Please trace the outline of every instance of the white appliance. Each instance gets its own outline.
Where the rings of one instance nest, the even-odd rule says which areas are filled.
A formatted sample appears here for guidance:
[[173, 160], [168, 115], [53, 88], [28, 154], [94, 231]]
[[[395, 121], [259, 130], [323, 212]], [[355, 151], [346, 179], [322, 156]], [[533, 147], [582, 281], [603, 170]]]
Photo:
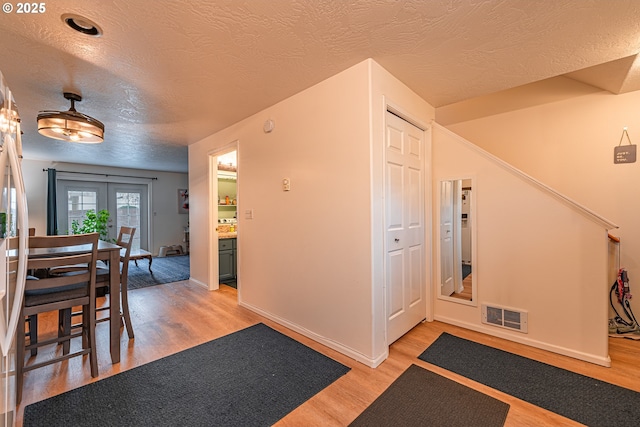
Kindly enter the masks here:
[[21, 168], [21, 137], [19, 116], [15, 102], [1, 72], [0, 73], [0, 355], [1, 359], [0, 370], [0, 427], [15, 425], [15, 403], [16, 329], [24, 292], [27, 266], [28, 244], [28, 213]]

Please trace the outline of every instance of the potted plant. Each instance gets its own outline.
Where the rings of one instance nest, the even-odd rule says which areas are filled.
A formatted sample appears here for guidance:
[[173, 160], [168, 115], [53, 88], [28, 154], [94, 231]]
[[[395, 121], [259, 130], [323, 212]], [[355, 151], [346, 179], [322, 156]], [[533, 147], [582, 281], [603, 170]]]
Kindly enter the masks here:
[[107, 225], [110, 215], [109, 211], [105, 209], [101, 210], [96, 213], [95, 210], [91, 209], [86, 212], [86, 213], [81, 225], [78, 220], [72, 220], [72, 234], [81, 234], [98, 232], [101, 240], [108, 240], [108, 232]]

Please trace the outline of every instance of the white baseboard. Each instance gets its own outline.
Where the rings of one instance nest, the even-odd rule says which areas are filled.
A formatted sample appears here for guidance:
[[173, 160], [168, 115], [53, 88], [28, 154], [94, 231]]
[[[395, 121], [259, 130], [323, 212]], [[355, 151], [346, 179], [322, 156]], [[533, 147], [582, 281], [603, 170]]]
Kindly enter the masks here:
[[294, 331], [299, 333], [315, 341], [341, 353], [371, 368], [375, 368], [381, 364], [388, 356], [388, 349], [382, 354], [372, 359], [348, 347], [320, 335], [280, 317], [246, 303], [239, 301], [239, 305]]
[[191, 277], [189, 278], [189, 282], [202, 287], [208, 290], [209, 290], [209, 286], [205, 283]]
[[581, 352], [564, 347], [554, 345], [530, 339], [521, 334], [515, 335], [503, 332], [501, 329], [489, 327], [461, 321], [443, 316], [434, 316], [434, 320], [440, 321], [444, 323], [450, 324], [474, 331], [516, 342], [555, 353], [607, 367], [611, 367], [611, 360], [609, 356], [603, 357], [597, 355]]

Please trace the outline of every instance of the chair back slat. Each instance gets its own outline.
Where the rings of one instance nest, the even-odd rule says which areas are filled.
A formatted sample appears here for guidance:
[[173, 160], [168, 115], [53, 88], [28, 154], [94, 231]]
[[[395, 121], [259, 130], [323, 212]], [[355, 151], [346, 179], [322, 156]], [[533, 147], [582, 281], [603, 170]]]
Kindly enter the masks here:
[[25, 287], [25, 291], [37, 290], [41, 290], [57, 288], [64, 286], [90, 282], [91, 274], [88, 269], [83, 273], [74, 273], [73, 275], [65, 276], [54, 276], [46, 278], [41, 278], [37, 280], [27, 280]]
[[91, 253], [87, 254], [82, 254], [51, 256], [48, 255], [41, 258], [33, 258], [29, 260], [29, 268], [50, 268], [62, 265], [78, 265], [87, 264], [91, 261], [92, 257]]
[[[29, 248], [52, 248], [67, 247], [80, 246], [93, 243], [94, 237], [96, 237], [96, 241], [99, 236], [98, 233], [90, 233], [86, 234], [67, 235], [45, 236], [30, 236], [29, 241]], [[69, 249], [72, 251], [75, 249]]]
[[40, 270], [69, 265], [85, 265], [74, 270], [73, 275], [46, 277], [27, 281], [27, 290], [45, 289], [86, 282], [90, 283], [89, 290], [95, 294], [95, 282], [98, 239], [99, 233], [92, 233], [68, 236], [33, 236], [29, 238], [29, 249], [51, 249], [47, 253], [36, 258], [30, 257], [27, 263], [27, 269]]

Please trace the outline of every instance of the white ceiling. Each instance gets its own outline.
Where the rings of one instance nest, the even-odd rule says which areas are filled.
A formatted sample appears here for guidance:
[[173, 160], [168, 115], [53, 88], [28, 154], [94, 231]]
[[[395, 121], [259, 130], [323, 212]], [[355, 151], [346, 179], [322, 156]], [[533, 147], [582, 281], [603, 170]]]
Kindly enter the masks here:
[[[186, 146], [311, 86], [370, 56], [435, 107], [439, 107], [561, 75], [618, 93], [640, 89], [635, 57], [640, 50], [640, 0], [579, 0], [223, 0], [59, 0], [45, 2], [46, 10], [43, 14], [4, 13], [0, 18], [0, 68], [12, 89], [22, 117], [24, 154], [26, 158], [170, 171], [187, 172]], [[36, 131], [36, 117], [39, 110], [67, 110], [70, 104], [62, 97], [62, 91], [78, 91], [84, 98], [75, 108], [106, 123], [105, 142], [96, 146], [75, 144], [43, 138]], [[99, 38], [79, 34], [65, 26], [60, 16], [66, 13], [80, 14], [96, 22], [105, 33]]]

